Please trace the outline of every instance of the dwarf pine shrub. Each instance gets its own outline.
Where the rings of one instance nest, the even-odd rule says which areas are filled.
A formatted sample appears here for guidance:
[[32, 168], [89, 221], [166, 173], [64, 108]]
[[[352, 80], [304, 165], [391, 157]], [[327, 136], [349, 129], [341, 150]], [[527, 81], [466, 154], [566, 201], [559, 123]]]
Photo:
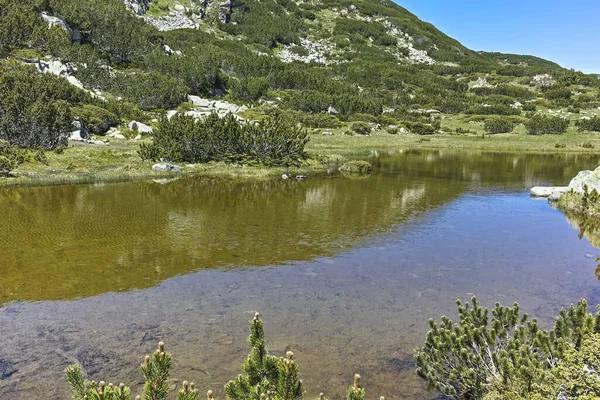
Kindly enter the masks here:
[[10, 174], [16, 167], [24, 162], [24, 157], [23, 153], [20, 149], [6, 141], [0, 140], [0, 177], [6, 177], [10, 176]]
[[154, 132], [153, 144], [141, 144], [139, 153], [142, 159], [153, 160], [165, 159], [176, 162], [198, 162], [221, 161], [232, 163], [255, 163], [270, 166], [284, 166], [297, 165], [308, 157], [304, 148], [309, 139], [306, 131], [276, 116], [259, 123], [240, 123], [232, 113], [220, 118], [215, 112], [203, 120], [197, 120], [190, 116], [176, 115], [170, 119], [162, 118]]
[[484, 123], [484, 128], [487, 134], [491, 134], [508, 133], [513, 131], [514, 127], [514, 123], [510, 119], [499, 117], [494, 118], [486, 119]]
[[594, 118], [586, 119], [582, 119], [576, 122], [576, 125], [580, 131], [589, 131], [600, 132], [600, 119], [596, 116], [592, 117]]
[[[459, 320], [456, 324], [444, 316], [439, 324], [430, 319], [430, 328], [424, 346], [416, 351], [415, 356], [418, 374], [434, 388], [451, 398], [464, 400], [488, 398], [498, 399], [545, 398], [560, 398], [564, 381], [548, 379], [559, 366], [569, 369], [565, 362], [565, 355], [572, 351], [579, 352], [589, 338], [600, 331], [600, 312], [594, 316], [588, 313], [588, 303], [581, 299], [576, 306], [571, 305], [568, 310], [561, 310], [553, 328], [548, 331], [541, 329], [536, 319], [530, 320], [526, 314], [521, 314], [517, 303], [512, 307], [504, 307], [497, 303], [491, 313], [487, 309], [483, 309], [477, 299], [473, 297], [471, 305], [457, 301]], [[600, 352], [593, 355], [599, 358]], [[600, 393], [592, 393], [597, 397]]]
[[557, 116], [553, 116], [541, 115], [537, 114], [532, 116], [529, 121], [525, 123], [525, 127], [530, 135], [547, 134], [560, 134], [565, 133], [569, 125], [569, 121], [567, 119]]
[[[288, 351], [285, 357], [280, 358], [269, 354], [266, 347], [263, 326], [259, 313], [256, 313], [250, 324], [250, 335], [247, 340], [252, 349], [242, 367], [243, 372], [225, 385], [224, 390], [229, 400], [303, 400], [304, 390], [302, 382], [299, 378], [299, 369], [292, 352]], [[167, 400], [169, 396], [169, 377], [172, 360], [172, 354], [165, 351], [164, 343], [160, 342], [156, 351], [150, 356], [146, 356], [140, 367], [144, 380], [143, 393], [135, 397], [136, 400]], [[71, 387], [72, 396], [76, 400], [132, 400], [132, 390], [122, 383], [117, 386], [86, 379], [80, 366], [76, 364], [65, 368], [65, 375]], [[199, 393], [194, 384], [183, 380], [182, 387], [177, 393], [176, 400], [199, 400]], [[365, 391], [360, 384], [360, 375], [355, 375], [354, 384], [349, 387], [347, 400], [364, 400]], [[214, 400], [212, 390], [207, 391], [207, 400]], [[321, 392], [318, 400], [327, 400]]]

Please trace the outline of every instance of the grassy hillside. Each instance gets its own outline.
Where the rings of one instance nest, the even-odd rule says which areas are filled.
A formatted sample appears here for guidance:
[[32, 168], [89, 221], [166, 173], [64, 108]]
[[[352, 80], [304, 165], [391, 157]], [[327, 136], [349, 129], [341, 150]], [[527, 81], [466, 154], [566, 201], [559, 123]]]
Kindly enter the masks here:
[[[188, 102], [188, 94], [250, 106], [238, 115], [253, 121], [277, 114], [305, 128], [351, 134], [378, 131], [394, 134], [409, 132], [417, 134], [453, 133], [463, 134], [512, 132], [545, 133], [600, 130], [594, 117], [600, 104], [599, 77], [563, 69], [554, 63], [536, 57], [471, 51], [398, 5], [387, 0], [329, 0], [301, 2], [290, 0], [233, 0], [229, 1], [157, 0], [147, 3], [139, 0], [109, 0], [0, 0], [0, 84], [7, 95], [0, 102], [0, 138], [22, 145], [29, 143], [54, 143], [47, 149], [61, 145], [71, 129], [65, 121], [78, 117], [99, 136], [113, 125], [127, 133], [125, 126], [131, 119], [150, 124], [170, 109], [199, 116], [206, 110]], [[43, 100], [22, 93], [36, 93], [35, 68], [60, 76]], [[39, 127], [38, 139], [27, 142], [17, 138], [24, 133], [16, 121], [28, 120], [26, 126]], [[60, 110], [60, 119], [50, 117], [49, 109]], [[61, 136], [46, 141], [44, 135]], [[568, 119], [566, 129], [559, 119]], [[539, 114], [555, 120], [540, 119]]]

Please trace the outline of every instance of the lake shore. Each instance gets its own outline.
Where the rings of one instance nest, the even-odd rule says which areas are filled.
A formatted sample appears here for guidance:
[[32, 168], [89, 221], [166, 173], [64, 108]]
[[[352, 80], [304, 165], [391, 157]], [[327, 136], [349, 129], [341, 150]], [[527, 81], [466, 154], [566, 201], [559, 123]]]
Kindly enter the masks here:
[[183, 176], [195, 175], [211, 177], [259, 179], [269, 179], [286, 174], [294, 176], [322, 174], [333, 171], [349, 157], [366, 157], [377, 151], [390, 151], [406, 149], [439, 150], [462, 150], [488, 152], [523, 153], [586, 154], [595, 153], [600, 146], [600, 135], [569, 132], [563, 135], [530, 136], [521, 134], [479, 135], [443, 135], [421, 136], [408, 134], [402, 135], [392, 135], [384, 133], [375, 133], [370, 136], [336, 134], [332, 135], [312, 135], [306, 149], [311, 155], [310, 160], [302, 166], [293, 168], [234, 165], [222, 163], [193, 164], [180, 164], [182, 172], [160, 172], [152, 170], [153, 162], [142, 161], [137, 154], [140, 141], [114, 139], [106, 146], [73, 143], [60, 154], [47, 151], [48, 164], [26, 163], [18, 167], [13, 173], [13, 177], [0, 179], [0, 187], [13, 186], [40, 186], [47, 185], [129, 181], [143, 179], [167, 179]]

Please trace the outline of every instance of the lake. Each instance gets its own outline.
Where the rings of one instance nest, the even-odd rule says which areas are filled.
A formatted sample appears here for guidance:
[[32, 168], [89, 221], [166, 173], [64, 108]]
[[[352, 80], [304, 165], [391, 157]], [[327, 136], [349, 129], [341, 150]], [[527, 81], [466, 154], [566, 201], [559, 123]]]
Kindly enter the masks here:
[[189, 379], [203, 392], [210, 389], [222, 400], [224, 384], [238, 374], [247, 352], [248, 323], [256, 311], [261, 311], [270, 350], [277, 355], [294, 350], [309, 399], [321, 392], [334, 399], [343, 398], [355, 372], [362, 374], [368, 397], [415, 399], [434, 398], [414, 373], [413, 349], [423, 344], [430, 317], [456, 316], [455, 301], [476, 295], [484, 305], [520, 303], [522, 309], [549, 325], [559, 309], [585, 296], [593, 307], [600, 302], [600, 284], [596, 275], [596, 257], [600, 252], [584, 236], [580, 239], [578, 226], [586, 225], [551, 208], [546, 201], [529, 199], [529, 188], [536, 185], [565, 185], [581, 169], [592, 169], [600, 165], [600, 156], [503, 154], [444, 151], [401, 151], [373, 154], [374, 174], [360, 179], [333, 174], [301, 181], [250, 181], [186, 178], [170, 181], [0, 189], [0, 338], [0, 399], [69, 398], [68, 386], [62, 372], [68, 364], [79, 361], [92, 379], [127, 383], [136, 393], [141, 388], [139, 365], [161, 339], [173, 354], [173, 385]]

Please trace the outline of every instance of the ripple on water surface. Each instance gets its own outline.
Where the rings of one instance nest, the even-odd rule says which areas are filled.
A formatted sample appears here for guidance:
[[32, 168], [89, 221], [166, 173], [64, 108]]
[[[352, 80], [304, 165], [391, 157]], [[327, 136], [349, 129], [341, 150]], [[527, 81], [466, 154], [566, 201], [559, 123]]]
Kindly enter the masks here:
[[375, 175], [357, 181], [341, 177], [296, 181], [240, 182], [200, 179], [183, 179], [162, 185], [152, 182], [9, 189], [0, 191], [0, 213], [4, 219], [0, 236], [1, 272], [0, 307], [0, 398], [67, 398], [67, 387], [61, 375], [65, 366], [77, 360], [92, 377], [139, 386], [138, 362], [162, 339], [174, 354], [173, 377], [195, 381], [198, 387], [220, 392], [224, 383], [237, 374], [246, 351], [247, 322], [257, 309], [263, 313], [270, 347], [276, 355], [293, 349], [310, 395], [323, 391], [334, 398], [341, 398], [354, 373], [361, 373], [369, 394], [418, 399], [428, 396], [413, 372], [412, 350], [423, 342], [428, 318], [455, 314], [454, 300], [476, 294], [484, 304], [521, 302], [522, 308], [549, 323], [559, 307], [584, 297], [600, 303], [593, 256], [598, 253], [561, 214], [543, 202], [530, 200], [526, 189], [535, 184], [565, 184], [578, 170], [598, 166], [598, 157], [482, 154], [447, 152], [408, 152], [374, 159]]

